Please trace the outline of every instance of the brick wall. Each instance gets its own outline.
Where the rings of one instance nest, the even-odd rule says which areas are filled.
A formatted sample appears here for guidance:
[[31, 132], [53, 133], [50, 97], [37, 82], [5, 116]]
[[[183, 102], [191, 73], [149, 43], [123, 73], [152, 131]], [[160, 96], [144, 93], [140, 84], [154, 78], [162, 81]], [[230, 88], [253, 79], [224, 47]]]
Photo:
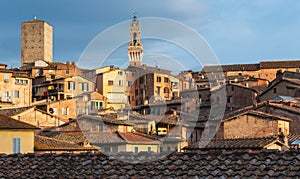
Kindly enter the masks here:
[[270, 121], [270, 120], [263, 119], [257, 116], [249, 115], [244, 115], [231, 120], [227, 121], [224, 122], [224, 138], [252, 138], [269, 137], [267, 136], [278, 134], [279, 129], [278, 128], [278, 121], [274, 120]]

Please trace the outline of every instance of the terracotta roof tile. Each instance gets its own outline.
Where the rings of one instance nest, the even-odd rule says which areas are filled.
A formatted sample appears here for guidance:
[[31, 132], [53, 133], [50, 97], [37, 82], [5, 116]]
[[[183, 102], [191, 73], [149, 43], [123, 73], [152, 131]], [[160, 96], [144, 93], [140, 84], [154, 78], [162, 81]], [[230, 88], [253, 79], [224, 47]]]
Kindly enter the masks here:
[[43, 136], [35, 135], [34, 144], [35, 150], [81, 150], [85, 151], [90, 150], [97, 150], [96, 148], [92, 147], [84, 147], [72, 142], [68, 141], [60, 140], [47, 137]]
[[213, 66], [207, 66], [203, 67], [203, 72], [212, 72], [221, 71], [225, 72], [230, 71], [255, 71], [259, 70], [259, 64], [235, 64], [233, 65], [223, 65], [217, 66], [219, 65]]
[[86, 141], [90, 142], [90, 143], [95, 145], [102, 144], [123, 143], [125, 143], [125, 142], [116, 132], [57, 132], [53, 134], [52, 137], [59, 140], [63, 140], [73, 142], [78, 144]]
[[273, 137], [269, 137], [267, 138], [252, 138], [224, 139], [218, 139], [209, 141], [203, 140], [196, 144], [191, 145], [185, 148], [187, 150], [200, 150], [219, 149], [262, 149], [266, 147], [266, 146], [275, 142], [277, 142], [282, 145], [285, 145], [276, 139], [278, 138]]
[[300, 60], [289, 60], [285, 61], [266, 61], [260, 62], [260, 65], [259, 65], [261, 69], [274, 68], [299, 68], [300, 66]]
[[13, 116], [21, 113], [34, 107], [31, 106], [29, 107], [13, 108], [6, 109], [2, 109], [0, 110], [0, 114], [6, 115], [9, 116]]
[[[262, 150], [258, 152], [248, 151], [235, 152], [221, 151], [203, 151], [180, 153], [174, 153], [170, 155], [149, 153], [149, 155], [144, 154], [131, 154], [118, 155], [115, 157], [123, 160], [114, 159], [113, 155], [93, 154], [89, 153], [80, 155], [70, 154], [59, 155], [55, 154], [40, 155], [36, 154], [19, 155], [0, 155], [0, 160], [2, 164], [0, 170], [0, 176], [3, 178], [45, 178], [45, 176], [49, 176], [53, 178], [70, 178], [71, 175], [74, 178], [300, 178], [300, 150], [295, 150], [280, 152], [276, 150]], [[18, 162], [16, 166], [16, 159]]]
[[0, 114], [0, 130], [3, 129], [28, 129], [35, 130], [40, 129], [35, 126], [28, 124], [24, 122], [18, 121], [10, 117], [6, 116], [2, 114]]
[[131, 143], [148, 143], [159, 144], [160, 142], [156, 140], [151, 139], [145, 136], [139, 135], [134, 133], [128, 132], [129, 133], [124, 133], [118, 132], [118, 133], [126, 142]]

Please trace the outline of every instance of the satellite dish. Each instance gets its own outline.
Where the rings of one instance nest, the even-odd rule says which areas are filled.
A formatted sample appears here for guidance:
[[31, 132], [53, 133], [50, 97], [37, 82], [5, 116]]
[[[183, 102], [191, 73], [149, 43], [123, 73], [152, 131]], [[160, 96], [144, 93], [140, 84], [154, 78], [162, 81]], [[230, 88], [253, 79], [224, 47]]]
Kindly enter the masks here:
[[36, 18], [38, 17], [34, 16], [34, 20], [38, 19]]
[[50, 108], [49, 111], [52, 115], [54, 112], [53, 108]]

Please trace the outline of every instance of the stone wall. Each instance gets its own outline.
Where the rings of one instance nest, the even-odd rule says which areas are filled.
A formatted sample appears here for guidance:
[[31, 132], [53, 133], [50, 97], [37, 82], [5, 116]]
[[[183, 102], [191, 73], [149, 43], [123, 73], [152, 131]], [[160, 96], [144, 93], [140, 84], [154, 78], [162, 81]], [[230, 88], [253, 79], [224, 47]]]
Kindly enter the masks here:
[[[244, 152], [223, 152], [216, 151], [193, 153], [175, 153], [165, 157], [160, 154], [148, 153], [130, 154], [125, 154], [117, 156], [119, 160], [100, 154], [93, 154], [89, 153], [79, 154], [46, 154], [42, 155], [34, 154], [26, 154], [0, 155], [0, 178], [163, 178], [176, 178], [174, 177], [188, 178], [200, 177], [209, 178], [290, 178], [300, 177], [299, 169], [300, 167], [300, 151], [296, 150], [284, 152], [280, 152], [276, 150], [264, 150], [256, 153]], [[124, 160], [129, 161], [129, 163], [123, 162]], [[152, 161], [146, 160], [151, 158]]]

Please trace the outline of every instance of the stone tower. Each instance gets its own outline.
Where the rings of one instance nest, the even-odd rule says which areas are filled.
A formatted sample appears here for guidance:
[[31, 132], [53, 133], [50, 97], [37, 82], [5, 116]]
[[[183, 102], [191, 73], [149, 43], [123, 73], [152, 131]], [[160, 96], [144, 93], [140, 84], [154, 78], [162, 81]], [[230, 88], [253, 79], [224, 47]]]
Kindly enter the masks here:
[[143, 49], [142, 42], [141, 44], [140, 37], [140, 24], [136, 16], [134, 16], [132, 21], [130, 24], [130, 41], [128, 44], [128, 49], [129, 65], [132, 66], [140, 66], [142, 65]]
[[36, 20], [36, 17], [33, 21], [23, 22], [22, 23], [22, 34], [21, 39], [22, 37], [21, 52], [21, 65], [24, 66], [31, 66], [37, 61], [53, 62], [52, 61], [53, 39], [52, 34], [53, 29], [51, 25], [44, 21], [40, 20]]

